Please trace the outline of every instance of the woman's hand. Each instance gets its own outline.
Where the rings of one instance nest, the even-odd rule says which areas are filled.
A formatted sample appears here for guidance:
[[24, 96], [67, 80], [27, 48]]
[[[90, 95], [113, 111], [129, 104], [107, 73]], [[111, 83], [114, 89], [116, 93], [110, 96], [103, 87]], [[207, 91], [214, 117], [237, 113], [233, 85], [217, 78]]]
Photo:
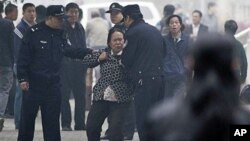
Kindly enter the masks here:
[[108, 59], [108, 54], [106, 52], [102, 52], [98, 59], [99, 61], [103, 61], [107, 59]]

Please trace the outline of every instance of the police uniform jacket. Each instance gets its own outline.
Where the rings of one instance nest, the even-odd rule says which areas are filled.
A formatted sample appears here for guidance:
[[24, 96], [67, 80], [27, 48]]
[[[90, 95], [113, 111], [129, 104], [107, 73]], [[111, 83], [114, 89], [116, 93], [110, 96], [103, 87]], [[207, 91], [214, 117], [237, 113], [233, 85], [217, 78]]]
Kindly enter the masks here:
[[16, 64], [18, 56], [21, 43], [21, 41], [25, 33], [30, 27], [28, 23], [23, 19], [18, 23], [18, 24], [14, 30], [14, 60]]
[[100, 65], [100, 72], [101, 76], [97, 83], [94, 87], [93, 90], [93, 100], [95, 101], [104, 100], [104, 91], [109, 87], [113, 90], [118, 103], [125, 102], [130, 102], [132, 98], [133, 87], [132, 86], [123, 67], [120, 65], [119, 61], [122, 57], [119, 55], [111, 55], [111, 49], [107, 48], [105, 49], [109, 57], [108, 59], [100, 62], [98, 59], [101, 53], [102, 52], [96, 52], [91, 55], [86, 55], [83, 61], [83, 62], [89, 66], [90, 67], [94, 67], [98, 65]]
[[126, 32], [127, 45], [126, 46], [123, 51], [122, 58], [121, 60], [123, 65], [130, 71], [131, 77], [135, 80], [147, 77], [158, 76], [162, 75], [163, 73], [162, 67], [163, 59], [164, 52], [163, 39], [159, 31], [154, 27], [144, 22], [144, 20], [140, 19], [133, 22]]
[[45, 22], [43, 22], [31, 27], [27, 32], [22, 41], [17, 66], [17, 73], [19, 82], [28, 81], [30, 90], [42, 90], [46, 89], [53, 84], [53, 88], [59, 86], [60, 82], [59, 72], [63, 55], [70, 56], [76, 58], [83, 58], [86, 54], [92, 52], [89, 49], [77, 48], [74, 49], [70, 48], [68, 43], [64, 35], [64, 31], [59, 29], [53, 29], [46, 25]]

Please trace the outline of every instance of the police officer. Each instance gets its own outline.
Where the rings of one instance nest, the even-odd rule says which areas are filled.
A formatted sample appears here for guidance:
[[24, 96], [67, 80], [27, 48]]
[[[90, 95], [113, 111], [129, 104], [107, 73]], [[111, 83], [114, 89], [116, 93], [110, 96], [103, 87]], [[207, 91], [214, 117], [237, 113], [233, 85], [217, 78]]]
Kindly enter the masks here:
[[139, 135], [141, 141], [145, 141], [145, 134], [143, 125], [148, 113], [149, 109], [163, 97], [163, 87], [164, 89], [163, 80], [163, 72], [162, 68], [163, 56], [163, 39], [159, 31], [154, 27], [144, 22], [143, 17], [138, 5], [128, 5], [124, 7], [122, 12], [124, 19], [124, 23], [127, 28], [126, 34], [127, 44], [123, 52], [121, 62], [130, 73], [134, 83], [135, 87], [135, 103], [136, 119], [137, 127]]
[[47, 10], [45, 21], [38, 24], [32, 27], [31, 28], [24, 37], [21, 45], [17, 67], [17, 73], [20, 86], [23, 91], [23, 101], [20, 127], [18, 137], [18, 141], [33, 141], [35, 120], [39, 107], [41, 109], [43, 132], [44, 132], [44, 141], [61, 141], [60, 132], [60, 128], [59, 121], [61, 97], [60, 90], [60, 79], [59, 72], [63, 55], [63, 53], [68, 56], [83, 57], [92, 51], [90, 49], [82, 48], [71, 49], [70, 42], [66, 40], [62, 30], [63, 18], [65, 18], [64, 11], [64, 7], [60, 5], [50, 5]]

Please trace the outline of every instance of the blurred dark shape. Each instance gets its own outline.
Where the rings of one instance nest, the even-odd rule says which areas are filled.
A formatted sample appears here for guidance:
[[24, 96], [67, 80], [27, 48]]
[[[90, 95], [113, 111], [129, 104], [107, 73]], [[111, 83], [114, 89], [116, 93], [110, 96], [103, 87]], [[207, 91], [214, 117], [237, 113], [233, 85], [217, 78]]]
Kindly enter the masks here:
[[235, 72], [233, 65], [235, 57], [233, 46], [229, 40], [221, 35], [215, 34], [211, 34], [208, 39], [201, 39], [197, 40], [196, 45], [191, 52], [190, 59], [192, 60], [191, 67], [193, 68], [194, 74], [193, 81], [189, 89], [185, 98], [174, 99], [170, 101], [167, 101], [156, 107], [151, 113], [147, 125], [146, 123], [147, 130], [147, 141], [228, 141], [230, 136], [229, 133], [229, 128], [231, 124], [250, 124], [250, 115], [239, 106], [239, 99], [240, 85]]
[[250, 85], [249, 84], [245, 86], [244, 87], [241, 92], [240, 99], [243, 103], [244, 104], [250, 104]]
[[46, 13], [46, 9], [47, 10], [45, 6], [41, 5], [38, 5], [36, 8], [36, 14], [37, 18], [36, 16], [36, 22], [39, 23], [45, 20]]
[[0, 13], [4, 13], [3, 12], [4, 5], [2, 1], [0, 1]]

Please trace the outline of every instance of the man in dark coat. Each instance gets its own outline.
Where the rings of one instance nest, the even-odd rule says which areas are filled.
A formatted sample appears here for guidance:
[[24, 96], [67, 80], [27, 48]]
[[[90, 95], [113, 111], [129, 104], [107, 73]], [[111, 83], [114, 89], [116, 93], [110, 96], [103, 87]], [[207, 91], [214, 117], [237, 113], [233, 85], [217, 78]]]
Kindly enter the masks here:
[[4, 128], [4, 112], [5, 112], [9, 96], [9, 92], [11, 88], [13, 80], [13, 68], [12, 70], [14, 60], [13, 51], [13, 26], [11, 21], [7, 20], [2, 18], [3, 8], [3, 2], [0, 2], [0, 131], [1, 133], [3, 126]]
[[[62, 130], [65, 131], [70, 131], [72, 130], [71, 125], [72, 118], [71, 114], [71, 110], [69, 101], [71, 92], [73, 94], [75, 102], [75, 108], [74, 112], [75, 112], [74, 116], [75, 124], [74, 129], [77, 130], [85, 130], [85, 102], [86, 82], [85, 84], [86, 76], [87, 66], [82, 64], [82, 62], [76, 61], [72, 61], [72, 59], [65, 57], [64, 56], [62, 63], [61, 75], [62, 85], [61, 90], [62, 94], [61, 113], [61, 120]], [[66, 15], [69, 17], [65, 23], [64, 28], [68, 35], [70, 43], [72, 48], [86, 48], [85, 30], [84, 29], [82, 25], [78, 22], [77, 23], [79, 16], [79, 6], [75, 3], [71, 3], [67, 4], [65, 9], [66, 11]]]
[[154, 27], [144, 22], [143, 17], [140, 10], [138, 5], [128, 5], [124, 7], [122, 12], [124, 19], [124, 24], [128, 29], [126, 33], [127, 44], [122, 55], [121, 64], [124, 65], [127, 70], [130, 74], [135, 87], [135, 103], [136, 119], [137, 127], [139, 135], [141, 141], [144, 141], [145, 139], [144, 125], [145, 119], [150, 108], [155, 104], [160, 101], [163, 95], [163, 72], [162, 68], [163, 56], [163, 39], [159, 31]]
[[243, 46], [234, 36], [238, 28], [236, 21], [232, 20], [228, 20], [227, 22], [226, 20], [224, 27], [226, 35], [230, 38], [230, 41], [232, 41], [235, 50], [236, 56], [239, 62], [238, 71], [239, 77], [241, 84], [245, 83], [247, 75], [247, 70], [248, 64], [246, 54]]

